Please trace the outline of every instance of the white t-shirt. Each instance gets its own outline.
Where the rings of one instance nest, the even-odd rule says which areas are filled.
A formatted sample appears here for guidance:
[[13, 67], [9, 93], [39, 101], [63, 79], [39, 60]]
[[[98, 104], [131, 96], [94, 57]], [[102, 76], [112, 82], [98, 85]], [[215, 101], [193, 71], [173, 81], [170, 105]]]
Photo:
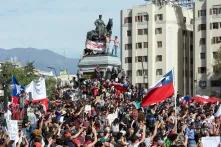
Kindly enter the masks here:
[[119, 124], [115, 124], [117, 125], [112, 125], [112, 131], [115, 132], [119, 132]]
[[131, 143], [127, 146], [130, 147], [138, 147], [140, 143], [137, 143], [133, 144]]
[[6, 110], [8, 111], [4, 114], [5, 119], [7, 120], [11, 120], [11, 116], [12, 114], [10, 110]]
[[152, 143], [150, 136], [149, 138], [145, 138], [144, 142], [146, 146], [147, 147], [151, 147]]

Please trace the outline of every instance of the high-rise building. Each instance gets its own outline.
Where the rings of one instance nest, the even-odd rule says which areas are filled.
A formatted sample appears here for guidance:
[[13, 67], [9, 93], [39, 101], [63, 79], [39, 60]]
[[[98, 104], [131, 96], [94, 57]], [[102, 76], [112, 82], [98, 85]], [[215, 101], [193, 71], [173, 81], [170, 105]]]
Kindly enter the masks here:
[[219, 0], [195, 0], [194, 11], [194, 39], [195, 37], [194, 44], [194, 49], [195, 53], [194, 54], [195, 58], [194, 63], [194, 79], [195, 83], [194, 90], [195, 94], [208, 95], [220, 95], [221, 91], [221, 84], [217, 79], [217, 78], [221, 77], [216, 74], [216, 71], [215, 64], [217, 56], [217, 51], [221, 46], [221, 1]]
[[130, 9], [121, 10], [121, 47], [122, 51], [121, 54], [122, 66], [133, 85], [145, 87], [148, 87], [152, 85], [157, 81], [162, 78], [163, 75], [171, 69], [174, 69], [175, 78], [174, 82], [177, 90], [182, 94], [192, 94], [193, 92], [193, 29], [193, 14], [192, 10], [181, 6], [170, 3], [156, 3], [152, 2], [147, 4], [135, 6]]

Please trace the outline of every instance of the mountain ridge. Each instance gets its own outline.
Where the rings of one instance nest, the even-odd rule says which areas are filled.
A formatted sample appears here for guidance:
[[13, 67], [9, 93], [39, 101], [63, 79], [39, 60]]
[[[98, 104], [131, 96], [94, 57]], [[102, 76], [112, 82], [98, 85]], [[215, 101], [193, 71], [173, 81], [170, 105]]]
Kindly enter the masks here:
[[70, 74], [75, 74], [77, 71], [77, 67], [79, 59], [65, 57], [48, 49], [27, 48], [14, 48], [8, 49], [0, 48], [0, 61], [5, 62], [3, 61], [15, 60], [21, 62], [23, 66], [24, 65], [28, 62], [34, 62], [34, 66], [38, 69], [45, 71], [49, 71], [52, 69], [48, 69], [49, 65], [51, 67], [54, 67], [56, 70], [58, 74], [60, 70], [62, 70], [67, 69]]

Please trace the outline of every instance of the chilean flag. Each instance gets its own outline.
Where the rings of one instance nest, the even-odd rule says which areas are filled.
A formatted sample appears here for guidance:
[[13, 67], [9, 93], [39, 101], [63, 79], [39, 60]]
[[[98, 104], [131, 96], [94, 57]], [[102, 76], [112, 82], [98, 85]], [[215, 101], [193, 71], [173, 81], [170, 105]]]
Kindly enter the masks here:
[[221, 101], [219, 98], [214, 97], [204, 96], [197, 95], [193, 97], [192, 98], [191, 100], [197, 103], [205, 104], [208, 103], [214, 103], [212, 104], [216, 103], [220, 103]]
[[110, 85], [112, 88], [112, 85], [115, 89], [116, 90], [120, 92], [120, 93], [124, 93], [128, 91], [127, 87], [124, 85], [120, 83], [113, 83]]
[[149, 92], [144, 97], [142, 101], [142, 107], [143, 107], [155, 104], [163, 101], [170, 97], [172, 97], [174, 94], [173, 78], [173, 74], [172, 70], [163, 76], [163, 77], [156, 85], [149, 89]]
[[22, 91], [24, 91], [24, 88], [20, 85], [19, 84], [15, 76], [12, 76], [12, 96], [11, 94], [12, 100], [12, 104], [19, 104], [19, 98]]

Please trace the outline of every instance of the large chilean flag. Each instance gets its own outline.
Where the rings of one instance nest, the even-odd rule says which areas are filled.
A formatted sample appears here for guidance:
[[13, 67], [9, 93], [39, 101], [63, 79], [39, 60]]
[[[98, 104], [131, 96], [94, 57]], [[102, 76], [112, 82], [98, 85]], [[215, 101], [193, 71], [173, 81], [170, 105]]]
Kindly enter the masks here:
[[156, 85], [149, 89], [149, 91], [144, 97], [142, 101], [142, 107], [143, 107], [155, 104], [163, 101], [167, 99], [168, 98], [172, 97], [174, 94], [173, 77], [173, 72], [172, 70], [163, 76], [163, 77]]

